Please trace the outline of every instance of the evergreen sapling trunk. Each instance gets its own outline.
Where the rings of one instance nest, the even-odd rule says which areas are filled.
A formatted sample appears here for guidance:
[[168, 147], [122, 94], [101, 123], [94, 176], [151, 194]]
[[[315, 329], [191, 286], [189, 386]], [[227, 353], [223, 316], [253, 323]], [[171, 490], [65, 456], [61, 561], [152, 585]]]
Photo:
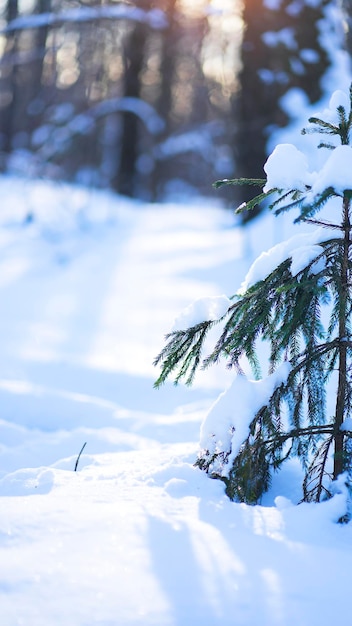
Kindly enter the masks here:
[[[176, 384], [183, 379], [190, 386], [198, 368], [206, 368], [222, 359], [237, 373], [233, 384], [215, 403], [201, 427], [201, 448], [196, 464], [212, 477], [224, 480], [229, 498], [255, 504], [269, 487], [272, 475], [288, 458], [299, 457], [303, 468], [302, 500], [319, 502], [333, 493], [332, 483], [342, 474], [344, 482], [350, 484], [352, 453], [352, 417], [351, 256], [352, 149], [350, 142], [352, 119], [352, 89], [349, 96], [339, 91], [334, 93], [324, 119], [312, 117], [303, 133], [319, 133], [328, 138], [317, 147], [327, 151], [326, 161], [319, 172], [310, 172], [306, 156], [291, 144], [278, 145], [265, 164], [266, 179], [239, 179], [220, 181], [215, 184], [249, 184], [261, 188], [261, 192], [237, 211], [249, 210], [266, 201], [276, 216], [291, 209], [296, 215], [293, 222], [309, 224], [313, 230], [301, 232], [262, 255], [254, 262], [240, 290], [231, 298], [208, 299], [203, 307], [209, 313], [204, 321], [198, 320], [199, 302], [190, 307], [186, 325], [168, 334], [166, 344], [154, 363], [161, 365], [161, 373], [155, 385], [159, 386], [173, 373]], [[219, 338], [208, 354], [204, 354], [206, 335], [215, 325], [219, 326]], [[267, 376], [262, 377], [260, 346], [264, 343], [269, 349]], [[244, 373], [249, 363], [255, 380], [248, 380]]]

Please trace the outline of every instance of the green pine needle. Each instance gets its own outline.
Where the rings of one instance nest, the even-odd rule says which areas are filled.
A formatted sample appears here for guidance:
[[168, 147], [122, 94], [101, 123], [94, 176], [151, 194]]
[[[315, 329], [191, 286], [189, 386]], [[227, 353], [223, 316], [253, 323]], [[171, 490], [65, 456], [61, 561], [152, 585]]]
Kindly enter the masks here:
[[217, 189], [223, 186], [230, 185], [248, 185], [252, 186], [263, 187], [266, 183], [266, 179], [243, 178], [236, 179], [224, 179], [213, 182], [213, 187]]

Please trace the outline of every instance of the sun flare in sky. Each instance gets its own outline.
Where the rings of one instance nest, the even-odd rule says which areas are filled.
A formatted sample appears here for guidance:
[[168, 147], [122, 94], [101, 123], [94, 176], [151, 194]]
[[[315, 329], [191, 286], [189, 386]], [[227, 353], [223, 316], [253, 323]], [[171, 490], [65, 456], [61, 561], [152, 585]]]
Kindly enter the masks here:
[[[234, 2], [234, 0], [179, 0], [178, 5], [179, 10], [184, 13], [186, 19], [207, 18], [209, 31], [204, 37], [202, 54], [203, 60], [203, 70], [206, 76], [214, 79], [223, 85], [224, 89], [228, 88], [232, 90], [235, 84], [234, 77], [240, 66], [240, 48], [243, 32], [242, 5], [241, 0]], [[225, 95], [230, 96], [230, 91]]]

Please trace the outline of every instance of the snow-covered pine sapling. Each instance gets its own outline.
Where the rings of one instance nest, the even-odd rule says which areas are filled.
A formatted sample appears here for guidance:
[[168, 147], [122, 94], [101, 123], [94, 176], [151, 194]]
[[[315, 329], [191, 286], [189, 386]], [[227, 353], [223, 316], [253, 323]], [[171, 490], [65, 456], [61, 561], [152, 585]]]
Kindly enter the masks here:
[[[318, 502], [332, 494], [332, 480], [346, 472], [346, 481], [351, 473], [352, 451], [352, 422], [351, 251], [352, 148], [349, 143], [352, 120], [352, 91], [347, 95], [340, 91], [334, 93], [324, 119], [313, 117], [304, 133], [320, 133], [329, 139], [318, 146], [330, 151], [320, 171], [310, 173], [305, 155], [291, 144], [278, 145], [265, 164], [266, 180], [239, 179], [216, 184], [253, 184], [262, 188], [262, 192], [240, 209], [250, 209], [265, 199], [276, 216], [288, 210], [296, 211], [295, 223], [304, 223], [316, 228], [301, 232], [262, 255], [254, 262], [240, 290], [218, 312], [201, 321], [190, 312], [188, 327], [178, 328], [168, 335], [166, 345], [154, 362], [161, 365], [161, 373], [155, 384], [159, 387], [172, 372], [176, 383], [182, 380], [191, 385], [197, 368], [206, 368], [224, 358], [237, 375], [232, 385], [215, 403], [202, 425], [200, 454], [196, 464], [211, 475], [224, 481], [229, 498], [255, 504], [269, 487], [273, 471], [278, 470], [287, 458], [297, 457], [301, 460], [304, 472], [302, 500]], [[220, 329], [217, 343], [204, 355], [205, 337], [217, 323]], [[269, 353], [267, 377], [261, 378], [260, 353], [263, 345], [267, 346], [265, 354]], [[250, 364], [255, 380], [248, 380], [242, 371]]]

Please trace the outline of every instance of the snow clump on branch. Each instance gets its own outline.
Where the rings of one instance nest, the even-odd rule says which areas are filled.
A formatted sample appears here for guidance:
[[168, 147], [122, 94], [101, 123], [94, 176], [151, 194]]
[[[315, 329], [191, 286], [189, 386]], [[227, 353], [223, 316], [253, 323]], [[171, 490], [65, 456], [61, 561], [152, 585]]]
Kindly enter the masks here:
[[228, 297], [224, 295], [208, 297], [201, 298], [196, 300], [183, 310], [175, 320], [172, 328], [172, 332], [183, 330], [201, 323], [205, 320], [215, 320], [219, 319], [225, 315], [231, 303]]
[[303, 191], [315, 181], [316, 173], [310, 173], [308, 169], [308, 162], [306, 156], [292, 144], [279, 144], [274, 150], [265, 163], [264, 168], [267, 175], [267, 181], [263, 191], [266, 192], [274, 188], [285, 190], [297, 189]]
[[274, 373], [261, 380], [250, 380], [238, 374], [228, 389], [221, 394], [210, 409], [201, 426], [200, 441], [201, 449], [206, 450], [209, 457], [216, 456], [210, 472], [223, 476], [227, 476], [234, 459], [238, 454], [242, 444], [249, 434], [249, 427], [255, 415], [268, 400], [278, 386], [286, 382], [291, 370], [291, 365], [286, 361], [279, 366]]

